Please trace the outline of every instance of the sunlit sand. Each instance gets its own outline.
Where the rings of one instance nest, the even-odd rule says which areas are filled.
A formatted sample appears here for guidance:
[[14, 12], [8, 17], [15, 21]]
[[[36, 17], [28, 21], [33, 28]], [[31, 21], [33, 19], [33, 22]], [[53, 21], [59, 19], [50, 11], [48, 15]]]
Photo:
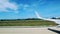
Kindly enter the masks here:
[[[39, 28], [0, 28], [0, 34], [58, 34], [54, 32], [48, 30], [48, 27], [43, 27]], [[60, 30], [60, 28], [58, 29], [59, 28], [54, 28]], [[55, 27], [50, 27], [53, 28]]]

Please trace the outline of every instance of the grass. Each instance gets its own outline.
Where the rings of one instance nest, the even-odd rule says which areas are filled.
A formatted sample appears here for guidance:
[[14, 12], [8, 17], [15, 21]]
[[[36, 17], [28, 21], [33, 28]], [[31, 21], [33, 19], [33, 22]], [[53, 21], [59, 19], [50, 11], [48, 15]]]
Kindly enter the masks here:
[[55, 23], [50, 21], [38, 20], [10, 20], [6, 21], [0, 21], [0, 26], [55, 26], [57, 24]]

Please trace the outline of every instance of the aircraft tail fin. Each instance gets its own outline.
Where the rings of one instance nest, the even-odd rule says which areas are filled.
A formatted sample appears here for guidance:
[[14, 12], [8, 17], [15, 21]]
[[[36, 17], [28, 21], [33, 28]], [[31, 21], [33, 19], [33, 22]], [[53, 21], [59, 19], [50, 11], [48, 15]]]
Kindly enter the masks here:
[[41, 19], [42, 18], [36, 10], [35, 13], [37, 17], [37, 18]]
[[37, 17], [37, 18], [45, 20], [54, 21], [56, 21], [54, 19], [50, 19], [42, 18], [36, 10], [35, 13]]

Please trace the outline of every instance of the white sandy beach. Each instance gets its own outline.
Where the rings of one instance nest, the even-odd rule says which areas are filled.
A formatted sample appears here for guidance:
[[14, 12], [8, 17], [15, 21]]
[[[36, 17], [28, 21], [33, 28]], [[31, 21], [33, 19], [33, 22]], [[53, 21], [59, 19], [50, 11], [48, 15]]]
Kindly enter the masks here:
[[[40, 28], [0, 28], [0, 34], [57, 34], [57, 33], [50, 31], [49, 31], [47, 27], [42, 28], [44, 27]], [[56, 27], [55, 29], [57, 29]], [[52, 28], [53, 28], [53, 27], [52, 26]], [[60, 28], [59, 29], [60, 31]]]

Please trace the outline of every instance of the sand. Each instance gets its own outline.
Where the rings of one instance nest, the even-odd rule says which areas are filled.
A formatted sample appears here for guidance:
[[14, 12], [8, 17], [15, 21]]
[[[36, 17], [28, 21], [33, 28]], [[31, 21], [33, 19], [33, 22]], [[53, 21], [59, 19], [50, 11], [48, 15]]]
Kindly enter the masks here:
[[[42, 28], [44, 27], [40, 28], [0, 28], [0, 34], [58, 34], [54, 32], [53, 32], [47, 29], [49, 28], [46, 27]], [[55, 27], [55, 29], [56, 29], [56, 28]]]

